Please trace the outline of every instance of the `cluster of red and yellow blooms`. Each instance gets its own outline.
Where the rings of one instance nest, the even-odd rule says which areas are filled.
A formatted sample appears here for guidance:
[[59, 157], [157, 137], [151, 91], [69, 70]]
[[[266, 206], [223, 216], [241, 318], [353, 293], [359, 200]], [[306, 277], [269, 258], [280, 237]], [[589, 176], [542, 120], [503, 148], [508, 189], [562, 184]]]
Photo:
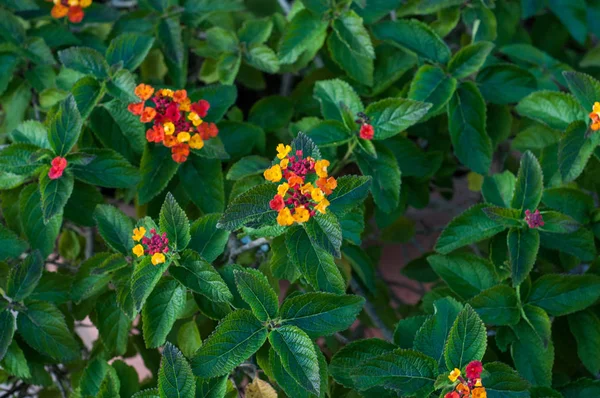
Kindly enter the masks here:
[[[328, 176], [327, 168], [331, 164], [327, 159], [317, 160], [310, 157], [303, 158], [303, 152], [299, 150], [293, 155], [289, 155], [292, 150], [290, 145], [279, 144], [277, 148], [279, 163], [272, 166], [264, 172], [265, 179], [275, 183], [281, 182], [274, 197], [269, 203], [270, 208], [278, 212], [277, 221], [279, 225], [286, 226], [306, 222], [318, 212], [324, 214], [330, 203], [326, 198], [337, 186], [336, 178]], [[314, 185], [308, 179], [316, 175]]]
[[59, 19], [63, 18], [67, 16], [70, 22], [75, 23], [81, 22], [84, 16], [84, 9], [88, 7], [92, 4], [92, 0], [46, 0], [55, 3], [51, 11], [51, 16], [54, 18]]
[[58, 179], [62, 177], [63, 173], [66, 168], [68, 163], [66, 159], [62, 157], [58, 156], [51, 161], [51, 167], [48, 173], [48, 177], [53, 180]]
[[593, 131], [597, 131], [600, 130], [600, 102], [595, 102], [593, 106], [592, 112], [589, 115], [590, 118], [592, 122], [590, 126]]
[[146, 237], [146, 229], [143, 227], [138, 227], [133, 230], [132, 238], [137, 244], [133, 247], [132, 251], [138, 258], [147, 255], [152, 255], [151, 260], [153, 265], [157, 265], [165, 262], [166, 260], [165, 254], [169, 253], [169, 249], [168, 245], [169, 241], [166, 235], [166, 233], [158, 234], [155, 229], [150, 229], [150, 237]]
[[481, 380], [481, 374], [483, 370], [482, 362], [477, 361], [471, 361], [466, 367], [465, 371], [466, 375], [466, 379], [461, 376], [461, 371], [457, 368], [451, 371], [448, 377], [448, 379], [453, 383], [459, 382], [455, 385], [454, 391], [445, 394], [444, 398], [486, 398], [487, 394], [485, 389], [482, 385]]
[[[153, 123], [153, 127], [146, 131], [146, 138], [148, 142], [161, 143], [166, 147], [171, 148], [172, 159], [179, 164], [186, 161], [190, 153], [190, 149], [201, 149], [204, 145], [204, 141], [217, 136], [218, 132], [217, 126], [213, 123], [204, 122], [202, 118], [206, 116], [211, 104], [203, 100], [192, 103], [185, 90], [160, 89], [155, 91], [154, 87], [144, 84], [139, 84], [135, 90], [135, 94], [141, 102], [129, 104], [128, 109], [133, 114], [139, 116], [142, 123]], [[154, 107], [146, 106], [146, 101], [150, 100], [154, 103]]]
[[359, 135], [361, 139], [368, 140], [372, 140], [374, 136], [374, 128], [370, 123], [370, 119], [364, 112], [360, 112], [356, 114], [358, 117], [355, 122], [360, 125]]

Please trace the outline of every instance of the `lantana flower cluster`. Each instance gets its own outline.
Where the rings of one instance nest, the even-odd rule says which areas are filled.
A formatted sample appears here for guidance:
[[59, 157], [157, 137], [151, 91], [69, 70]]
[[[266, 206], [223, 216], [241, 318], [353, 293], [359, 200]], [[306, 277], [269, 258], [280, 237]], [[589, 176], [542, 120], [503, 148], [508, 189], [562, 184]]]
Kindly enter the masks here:
[[51, 17], [58, 19], [64, 18], [66, 15], [71, 23], [79, 23], [83, 20], [84, 14], [84, 9], [88, 7], [92, 4], [92, 0], [46, 0], [55, 3], [51, 11]]
[[[206, 117], [210, 105], [208, 101], [202, 100], [192, 103], [185, 90], [160, 89], [155, 91], [154, 87], [144, 84], [139, 84], [135, 90], [135, 95], [142, 101], [128, 105], [128, 110], [135, 115], [140, 116], [140, 122], [154, 124], [146, 133], [147, 142], [161, 143], [166, 147], [171, 148], [172, 158], [176, 163], [182, 163], [186, 161], [190, 153], [190, 149], [201, 149], [204, 145], [204, 141], [217, 136], [218, 132], [217, 126], [213, 123], [204, 122], [202, 118]], [[146, 101], [150, 100], [154, 103], [154, 107], [146, 106]]]
[[543, 227], [545, 224], [542, 216], [540, 213], [539, 209], [536, 209], [534, 213], [529, 210], [525, 210], [525, 220], [528, 225], [529, 228], [536, 228]]
[[593, 131], [597, 131], [600, 130], [600, 102], [595, 102], [593, 106], [592, 112], [589, 115], [590, 118], [592, 122], [590, 126]]
[[62, 177], [63, 173], [66, 168], [68, 164], [67, 159], [63, 158], [64, 157], [56, 156], [51, 162], [51, 167], [48, 173], [48, 177], [53, 180], [58, 179]]
[[295, 223], [305, 223], [318, 212], [324, 214], [330, 203], [326, 197], [331, 194], [337, 186], [337, 182], [335, 178], [328, 175], [327, 167], [331, 164], [327, 159], [317, 160], [310, 157], [304, 157], [302, 150], [297, 150], [294, 155], [289, 155], [292, 150], [290, 145], [279, 144], [277, 148], [279, 163], [272, 166], [264, 172], [265, 179], [274, 183], [282, 182], [278, 187], [278, 192], [270, 202], [270, 208], [278, 212], [277, 223], [282, 226], [289, 226]]
[[165, 254], [169, 253], [169, 249], [168, 245], [169, 241], [165, 233], [159, 234], [157, 233], [156, 229], [150, 229], [150, 237], [146, 237], [146, 229], [143, 227], [138, 227], [133, 230], [132, 240], [139, 243], [132, 248], [133, 253], [139, 258], [145, 255], [152, 255], [151, 260], [153, 265], [157, 265], [165, 262], [166, 260]]
[[487, 394], [485, 388], [482, 386], [481, 375], [483, 368], [481, 361], [471, 361], [465, 368], [466, 378], [462, 378], [460, 369], [456, 368], [450, 372], [448, 378], [452, 383], [456, 383], [453, 391], [445, 394], [444, 398], [486, 398]]

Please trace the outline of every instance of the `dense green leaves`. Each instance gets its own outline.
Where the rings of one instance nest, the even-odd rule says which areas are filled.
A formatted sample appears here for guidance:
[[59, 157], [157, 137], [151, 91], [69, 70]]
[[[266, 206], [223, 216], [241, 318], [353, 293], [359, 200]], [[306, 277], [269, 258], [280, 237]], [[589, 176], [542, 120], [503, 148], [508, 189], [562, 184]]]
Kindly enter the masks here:
[[143, 330], [144, 339], [148, 348], [154, 348], [163, 345], [167, 336], [180, 313], [185, 308], [185, 288], [179, 284], [176, 280], [170, 279], [162, 279], [153, 290], [142, 310]]
[[170, 274], [186, 287], [191, 290], [217, 302], [227, 302], [231, 301], [233, 297], [227, 286], [217, 271], [207, 262], [201, 258], [199, 254], [191, 250], [186, 250], [181, 255], [178, 266], [170, 269]]
[[16, 322], [15, 318], [11, 312], [7, 310], [2, 310], [0, 313], [0, 360], [2, 360], [7, 352], [11, 343], [16, 326]]
[[457, 86], [457, 80], [446, 75], [442, 69], [429, 65], [424, 65], [418, 69], [411, 83], [408, 98], [426, 103], [432, 104], [428, 111], [428, 116], [434, 115], [441, 111], [451, 98]]
[[139, 312], [156, 285], [160, 279], [162, 275], [169, 265], [169, 261], [156, 265], [152, 265], [151, 256], [145, 256], [140, 262], [136, 264], [132, 274], [131, 285], [131, 295], [135, 310]]
[[521, 115], [541, 122], [553, 128], [561, 130], [565, 129], [569, 124], [577, 120], [584, 120], [587, 115], [575, 98], [568, 94], [558, 92], [542, 91], [537, 91], [522, 99], [517, 106], [516, 109]]
[[123, 63], [122, 67], [133, 71], [141, 64], [152, 47], [154, 40], [152, 37], [138, 35], [130, 33], [126, 33], [119, 36], [112, 40], [106, 54], [106, 60], [111, 66], [121, 62]]
[[498, 279], [496, 273], [492, 264], [484, 259], [467, 253], [454, 253], [443, 256], [441, 255], [432, 255], [427, 258], [429, 263], [437, 274], [460, 296], [466, 299], [472, 298], [483, 291], [492, 287], [497, 283]]
[[129, 255], [133, 246], [132, 234], [133, 228], [133, 222], [122, 212], [113, 206], [107, 205], [99, 205], [94, 212], [94, 218], [97, 224], [100, 233], [108, 245], [113, 249], [125, 255]]
[[71, 169], [75, 178], [80, 180], [89, 184], [110, 188], [127, 188], [134, 187], [139, 182], [140, 178], [138, 169], [134, 167], [124, 158], [118, 153], [109, 149], [90, 149], [83, 149], [84, 153], [91, 156], [89, 163], [81, 164], [74, 163]]
[[444, 355], [447, 367], [451, 370], [455, 368], [461, 369], [473, 360], [481, 360], [485, 352], [487, 343], [487, 336], [485, 326], [477, 314], [468, 303], [463, 310], [458, 315], [448, 335], [448, 341], [444, 351]]
[[[39, 188], [40, 188], [42, 204], [42, 211], [45, 223], [47, 223], [54, 217], [62, 212], [68, 200], [72, 193], [74, 184], [74, 179], [73, 175], [70, 171], [66, 171], [59, 179], [51, 179], [45, 171], [41, 176]], [[45, 168], [44, 171], [48, 169], [49, 168]]]
[[49, 126], [49, 131], [48, 136], [50, 145], [58, 156], [65, 156], [70, 151], [77, 141], [81, 132], [82, 124], [81, 116], [74, 97], [70, 96], [60, 104], [58, 111], [54, 114]]
[[483, 41], [474, 43], [464, 47], [453, 56], [448, 65], [448, 71], [456, 78], [465, 78], [478, 71], [484, 63], [486, 59], [491, 52], [494, 46], [493, 43]]
[[317, 16], [307, 10], [304, 10], [297, 13], [290, 22], [282, 36], [278, 54], [281, 64], [287, 64], [294, 63], [302, 53], [308, 49], [312, 41], [319, 37], [327, 28], [327, 23]]
[[159, 372], [158, 381], [159, 392], [161, 398], [171, 397], [186, 398], [195, 396], [196, 380], [193, 375], [189, 364], [181, 352], [174, 346], [170, 343], [167, 343], [164, 348]]
[[418, 122], [427, 112], [431, 106], [430, 104], [403, 99], [391, 99], [391, 98], [370, 104], [364, 112], [370, 117], [370, 124], [375, 128], [375, 139], [385, 139], [395, 135], [405, 130], [412, 125]]
[[12, 299], [16, 301], [21, 301], [29, 296], [36, 287], [41, 277], [44, 266], [43, 259], [38, 251], [34, 251], [18, 264], [10, 270], [8, 281], [6, 289], [6, 294]]
[[169, 148], [158, 146], [154, 146], [146, 145], [142, 158], [140, 167], [141, 179], [138, 189], [139, 200], [141, 204], [147, 203], [162, 191], [177, 171], [179, 165], [171, 159], [171, 152]]
[[528, 299], [528, 303], [535, 305], [547, 311], [549, 314], [557, 316], [569, 314], [583, 309], [594, 303], [600, 296], [600, 278], [595, 275], [567, 275], [549, 274], [543, 276], [536, 280], [532, 286]]
[[261, 321], [265, 322], [276, 317], [279, 307], [277, 294], [269, 284], [268, 280], [259, 270], [248, 269], [243, 271], [239, 270], [234, 271], [236, 286], [242, 298], [250, 307], [257, 318]]

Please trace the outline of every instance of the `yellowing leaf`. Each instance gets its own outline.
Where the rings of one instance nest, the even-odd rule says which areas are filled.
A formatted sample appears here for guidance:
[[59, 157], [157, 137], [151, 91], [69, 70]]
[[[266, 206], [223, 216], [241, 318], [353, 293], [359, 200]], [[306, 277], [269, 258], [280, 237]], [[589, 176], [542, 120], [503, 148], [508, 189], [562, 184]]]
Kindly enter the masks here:
[[271, 385], [265, 381], [258, 378], [255, 378], [253, 382], [246, 387], [245, 394], [246, 398], [277, 398], [277, 393]]

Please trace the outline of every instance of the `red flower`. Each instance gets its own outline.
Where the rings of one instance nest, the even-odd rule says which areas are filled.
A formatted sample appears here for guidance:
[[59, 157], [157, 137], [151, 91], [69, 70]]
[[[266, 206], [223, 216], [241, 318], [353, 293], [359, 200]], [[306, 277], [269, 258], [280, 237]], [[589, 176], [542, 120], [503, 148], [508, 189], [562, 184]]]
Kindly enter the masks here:
[[360, 138], [367, 140], [372, 140], [374, 135], [374, 127], [369, 124], [365, 123], [361, 125], [360, 132]]
[[196, 113], [202, 118], [206, 116], [208, 111], [210, 107], [210, 104], [205, 100], [200, 100], [197, 102], [192, 104], [191, 106], [191, 110]]
[[165, 118], [174, 123], [179, 121], [180, 117], [181, 117], [179, 109], [177, 103], [171, 103], [167, 108], [165, 112]]
[[188, 156], [189, 156], [190, 150], [189, 145], [188, 145], [184, 143], [180, 143], [180, 144], [175, 145], [171, 148], [172, 152], [172, 158], [174, 161], [178, 163], [182, 163], [186, 161]]
[[207, 140], [218, 135], [218, 130], [217, 126], [213, 123], [210, 123], [204, 122], [197, 127], [197, 130], [201, 136], [202, 140]]
[[73, 6], [69, 8], [68, 15], [70, 22], [75, 23], [80, 23], [84, 17], [84, 13], [83, 9], [79, 6]]
[[455, 391], [445, 394], [444, 398], [460, 398], [460, 395]]
[[62, 177], [63, 173], [66, 168], [68, 163], [66, 159], [61, 157], [55, 157], [51, 162], [51, 167], [48, 173], [48, 177], [53, 180]]
[[269, 202], [270, 207], [272, 210], [279, 211], [283, 210], [285, 206], [285, 204], [282, 196], [278, 195], [275, 195], [274, 199]]
[[141, 103], [132, 103], [128, 105], [128, 111], [135, 115], [140, 116], [142, 115], [144, 108], [144, 102], [139, 102]]
[[479, 361], [471, 361], [466, 367], [466, 374], [467, 378], [472, 379], [476, 379], [480, 378], [483, 368], [482, 363]]
[[154, 125], [151, 129], [147, 130], [146, 134], [146, 138], [148, 142], [153, 142], [158, 143], [164, 140], [164, 130], [162, 126], [163, 125]]

